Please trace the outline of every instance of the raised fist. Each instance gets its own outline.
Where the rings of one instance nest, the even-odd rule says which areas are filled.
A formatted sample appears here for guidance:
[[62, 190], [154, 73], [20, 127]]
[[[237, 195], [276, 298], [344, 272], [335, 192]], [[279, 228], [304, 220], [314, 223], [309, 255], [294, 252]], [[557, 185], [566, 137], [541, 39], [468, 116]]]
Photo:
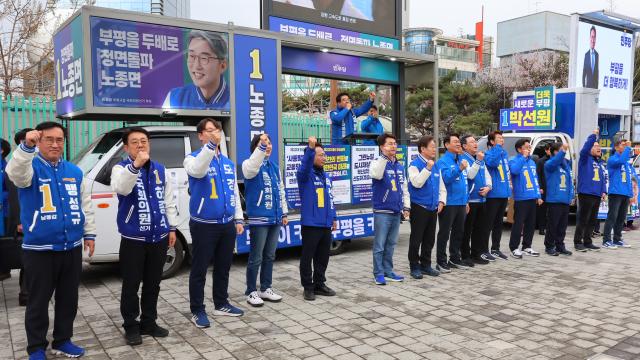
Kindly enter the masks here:
[[462, 160], [461, 162], [460, 160], [459, 167], [462, 172], [463, 171], [468, 167], [468, 162], [466, 160]]
[[148, 161], [150, 157], [148, 152], [144, 151], [141, 151], [137, 153], [136, 158], [134, 161], [134, 165], [136, 168], [140, 168]]
[[30, 147], [34, 147], [39, 142], [42, 135], [42, 132], [38, 130], [32, 130], [26, 133], [25, 141], [26, 145]]
[[428, 160], [427, 163], [427, 168], [430, 172], [434, 164], [434, 161], [432, 160]]
[[484, 153], [482, 151], [478, 151], [480, 152], [477, 152], [476, 156], [477, 160], [482, 161], [484, 158]]
[[308, 138], [309, 149], [310, 148], [314, 150], [317, 143], [317, 138], [312, 136]]

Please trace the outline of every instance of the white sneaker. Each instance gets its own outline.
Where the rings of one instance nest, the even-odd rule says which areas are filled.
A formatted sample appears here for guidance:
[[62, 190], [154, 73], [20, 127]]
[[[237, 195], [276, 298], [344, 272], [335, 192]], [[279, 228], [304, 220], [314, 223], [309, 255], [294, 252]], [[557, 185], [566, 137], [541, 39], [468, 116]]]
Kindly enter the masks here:
[[268, 288], [263, 292], [259, 292], [259, 297], [264, 300], [266, 300], [272, 302], [278, 302], [282, 300], [282, 296], [278, 294], [275, 293], [272, 288]]
[[512, 256], [515, 258], [522, 259], [523, 255], [522, 251], [520, 249], [516, 249], [512, 251]]
[[263, 305], [265, 303], [259, 295], [257, 291], [252, 291], [247, 297], [247, 303], [255, 307], [259, 307]]
[[536, 257], [540, 255], [540, 253], [531, 248], [527, 248], [523, 250], [523, 253], [527, 255]]

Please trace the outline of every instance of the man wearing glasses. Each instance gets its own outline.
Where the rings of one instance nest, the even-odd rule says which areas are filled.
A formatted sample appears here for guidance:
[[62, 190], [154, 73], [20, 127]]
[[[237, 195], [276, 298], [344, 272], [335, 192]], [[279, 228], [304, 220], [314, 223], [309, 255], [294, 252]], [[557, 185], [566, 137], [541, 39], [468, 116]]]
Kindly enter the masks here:
[[200, 109], [204, 110], [221, 109], [229, 109], [229, 85], [224, 77], [224, 73], [228, 67], [227, 60], [227, 43], [218, 33], [192, 30], [188, 37], [187, 66], [192, 82], [182, 87], [172, 89], [167, 95], [162, 108]]
[[211, 118], [205, 118], [198, 123], [197, 128], [198, 137], [203, 146], [186, 157], [183, 164], [188, 176], [190, 196], [190, 230], [192, 238], [192, 264], [189, 279], [189, 287], [190, 307], [194, 324], [200, 328], [211, 327], [205, 308], [204, 298], [207, 267], [213, 262], [213, 300], [215, 308], [213, 314], [219, 316], [241, 316], [245, 312], [229, 303], [228, 294], [229, 273], [236, 241], [236, 235], [243, 232], [243, 216], [234, 163], [220, 152], [220, 143], [224, 141], [221, 123]]
[[22, 248], [26, 282], [29, 294], [25, 316], [25, 326], [27, 341], [27, 350], [30, 359], [46, 359], [45, 351], [48, 345], [47, 332], [49, 325], [49, 304], [55, 295], [52, 353], [76, 358], [83, 355], [86, 350], [70, 341], [73, 334], [73, 325], [78, 305], [78, 289], [82, 264], [82, 247], [84, 238], [84, 247], [90, 257], [94, 252], [95, 228], [90, 191], [85, 186], [82, 170], [61, 158], [65, 147], [66, 129], [59, 123], [48, 121], [38, 125], [35, 130], [29, 131], [7, 165], [6, 171], [9, 179], [17, 186], [20, 204], [20, 217], [24, 235]]

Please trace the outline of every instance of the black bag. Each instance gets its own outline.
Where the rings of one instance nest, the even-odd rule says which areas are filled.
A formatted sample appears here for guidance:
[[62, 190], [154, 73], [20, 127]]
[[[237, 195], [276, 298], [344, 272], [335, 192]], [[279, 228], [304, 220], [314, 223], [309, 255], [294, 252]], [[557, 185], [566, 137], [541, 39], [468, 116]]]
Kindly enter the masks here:
[[9, 270], [22, 268], [22, 234], [14, 237], [0, 237], [0, 268], [9, 269]]

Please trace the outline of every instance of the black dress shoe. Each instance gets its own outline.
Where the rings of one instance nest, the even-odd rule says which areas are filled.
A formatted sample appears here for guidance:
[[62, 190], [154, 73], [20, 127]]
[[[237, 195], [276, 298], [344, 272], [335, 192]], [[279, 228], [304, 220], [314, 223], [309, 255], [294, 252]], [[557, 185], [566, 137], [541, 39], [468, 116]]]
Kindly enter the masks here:
[[125, 337], [127, 345], [134, 346], [142, 344], [142, 338], [139, 329], [136, 328], [134, 329], [125, 330]]
[[305, 300], [309, 301], [313, 301], [316, 299], [315, 292], [312, 290], [308, 289], [304, 289], [303, 295]]
[[324, 284], [314, 289], [314, 293], [317, 295], [326, 296], [335, 296], [336, 294], [336, 292], [325, 285]]
[[141, 336], [142, 335], [148, 335], [157, 338], [167, 337], [169, 333], [169, 331], [168, 330], [157, 325], [154, 326], [156, 327], [146, 328], [142, 327], [140, 331]]

